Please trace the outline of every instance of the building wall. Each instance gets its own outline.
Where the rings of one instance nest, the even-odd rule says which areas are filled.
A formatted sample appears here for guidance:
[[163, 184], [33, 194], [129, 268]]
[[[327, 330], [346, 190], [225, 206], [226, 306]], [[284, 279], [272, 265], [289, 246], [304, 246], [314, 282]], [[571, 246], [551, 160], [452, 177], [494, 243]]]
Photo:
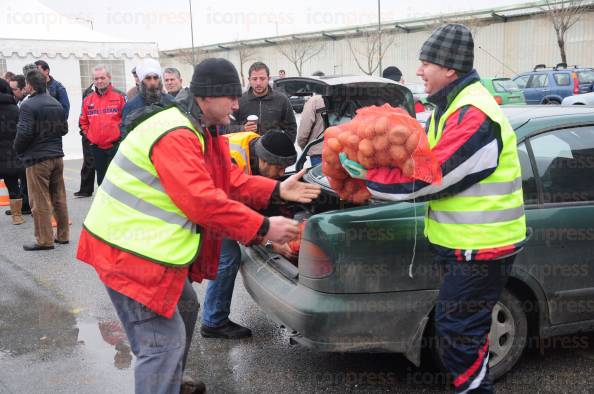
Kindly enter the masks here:
[[[555, 65], [561, 61], [553, 27], [544, 15], [512, 19], [507, 22], [496, 22], [472, 29], [475, 37], [475, 67], [483, 76], [512, 76], [523, 71], [530, 70], [537, 64], [544, 63], [550, 66]], [[382, 66], [395, 65], [400, 68], [406, 81], [413, 82], [418, 80], [415, 74], [418, 63], [418, 53], [423, 43], [432, 32], [428, 30], [407, 33], [402, 31], [385, 33], [395, 39], [383, 59]], [[324, 45], [324, 50], [304, 65], [303, 75], [309, 75], [319, 69], [327, 74], [359, 74], [363, 73], [356, 65], [346, 39], [328, 39], [316, 41]], [[594, 12], [589, 12], [569, 31], [566, 44], [569, 65], [594, 66]], [[255, 47], [257, 54], [254, 59], [263, 61], [270, 67], [272, 75], [277, 75], [278, 70], [282, 68], [286, 70], [288, 76], [296, 76], [297, 72], [293, 66], [278, 50], [274, 45]], [[239, 70], [239, 57], [236, 49], [212, 51], [208, 53], [208, 57], [224, 57], [233, 62]], [[355, 51], [365, 52], [365, 43], [363, 38], [351, 38]], [[162, 63], [175, 66], [181, 63], [176, 57], [166, 57], [161, 54]], [[188, 82], [193, 69], [188, 63], [181, 71], [184, 77]], [[243, 66], [247, 69], [253, 60], [248, 62]], [[386, 36], [385, 43], [391, 39]], [[364, 60], [362, 55], [359, 60]]]

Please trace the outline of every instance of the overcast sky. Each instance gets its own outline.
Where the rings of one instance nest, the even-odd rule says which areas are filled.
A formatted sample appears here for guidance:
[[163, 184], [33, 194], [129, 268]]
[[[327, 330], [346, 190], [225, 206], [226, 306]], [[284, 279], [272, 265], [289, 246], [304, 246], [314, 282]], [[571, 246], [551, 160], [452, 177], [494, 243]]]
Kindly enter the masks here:
[[[195, 45], [199, 45], [312, 31], [316, 31], [377, 22], [377, 2], [358, 0], [295, 0], [254, 1], [192, 0]], [[160, 49], [167, 49], [191, 46], [189, 0], [102, 0], [98, 1], [62, 0], [38, 0], [43, 4], [67, 16], [80, 19], [80, 23], [88, 26], [92, 23], [95, 31], [112, 35], [125, 41], [153, 41], [158, 43]], [[415, 0], [382, 0], [381, 5], [383, 21], [434, 15], [442, 13], [491, 8], [526, 2], [519, 0], [475, 0], [471, 1]]]

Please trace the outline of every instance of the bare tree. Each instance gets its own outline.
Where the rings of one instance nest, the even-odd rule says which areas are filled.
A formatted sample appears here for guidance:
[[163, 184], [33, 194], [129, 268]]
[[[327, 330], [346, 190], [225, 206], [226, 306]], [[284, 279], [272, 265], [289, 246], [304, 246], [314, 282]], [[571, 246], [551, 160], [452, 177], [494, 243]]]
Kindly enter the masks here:
[[246, 46], [242, 44], [237, 49], [239, 57], [240, 74], [242, 86], [245, 86], [244, 64], [254, 59], [257, 50], [253, 47]]
[[[388, 50], [395, 43], [395, 35], [393, 34], [388, 35], [383, 32], [375, 30], [363, 32], [359, 37], [361, 41], [361, 45], [354, 44], [352, 39], [347, 39], [348, 45], [357, 65], [362, 72], [368, 75], [373, 75], [378, 68], [380, 64]], [[380, 51], [380, 39], [381, 41], [381, 54]]]
[[[194, 61], [194, 57], [192, 53], [192, 48], [185, 48], [181, 49], [176, 53], [175, 58], [180, 60], [180, 62], [188, 64], [193, 67], [195, 66]], [[196, 64], [200, 63], [203, 60], [208, 57], [207, 52], [202, 50], [198, 48], [195, 48], [195, 56]]]
[[553, 25], [556, 33], [557, 41], [560, 50], [561, 60], [563, 63], [567, 63], [567, 59], [565, 47], [565, 42], [567, 33], [581, 18], [586, 10], [591, 7], [591, 4], [586, 4], [586, 1], [582, 0], [553, 1], [545, 0], [545, 4], [542, 8]]
[[280, 44], [278, 44], [277, 48], [281, 54], [287, 58], [294, 66], [299, 76], [302, 76], [303, 64], [321, 52], [324, 48], [324, 44], [319, 45], [311, 41], [294, 38], [292, 41]]

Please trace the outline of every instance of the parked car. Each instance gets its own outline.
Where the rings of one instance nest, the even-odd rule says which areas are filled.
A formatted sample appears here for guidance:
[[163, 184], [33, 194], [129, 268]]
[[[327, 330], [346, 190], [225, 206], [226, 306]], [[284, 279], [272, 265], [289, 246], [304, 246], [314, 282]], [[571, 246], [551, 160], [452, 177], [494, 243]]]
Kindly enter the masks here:
[[312, 76], [308, 77], [288, 77], [274, 81], [274, 88], [287, 95], [295, 112], [301, 112], [306, 99], [314, 93], [320, 94], [324, 96], [328, 113], [344, 119], [350, 119], [354, 114], [354, 110], [363, 106], [378, 104], [383, 104], [387, 102], [395, 106], [403, 106], [414, 118], [413, 98], [409, 89], [393, 81], [377, 77], [365, 76], [325, 76], [319, 77]]
[[512, 79], [524, 93], [527, 104], [560, 104], [565, 97], [594, 91], [594, 69], [590, 68], [582, 68], [575, 66], [572, 68], [567, 68], [567, 64], [561, 63], [552, 68], [548, 68], [543, 64], [535, 66], [533, 71], [520, 74]]
[[587, 105], [594, 106], [594, 92], [590, 93], [588, 93], [572, 96], [567, 97], [563, 99], [562, 104], [563, 105]]
[[489, 91], [499, 105], [514, 104], [526, 104], [524, 94], [514, 81], [509, 78], [483, 77], [480, 81], [483, 86]]
[[428, 95], [425, 91], [424, 84], [420, 83], [406, 83], [405, 86], [410, 89], [413, 95], [414, 100], [415, 104], [415, 112], [420, 113], [433, 110], [435, 106], [427, 100]]
[[[273, 84], [273, 88], [285, 94], [289, 99], [289, 101], [293, 109], [297, 113], [302, 113], [304, 105], [307, 100], [312, 94], [311, 92], [307, 91], [307, 87], [303, 86], [299, 83], [295, 81], [295, 77], [291, 77], [287, 78], [279, 79], [274, 80]], [[307, 79], [316, 79], [319, 77], [304, 77]], [[302, 77], [296, 77], [298, 81]]]
[[[258, 305], [274, 320], [289, 330], [291, 341], [319, 351], [342, 352], [400, 352], [418, 367], [422, 352], [433, 349], [423, 345], [434, 343], [432, 315], [440, 282], [440, 272], [434, 263], [423, 233], [424, 204], [411, 202], [385, 202], [373, 200], [368, 205], [356, 206], [340, 200], [331, 188], [319, 165], [305, 174], [305, 181], [322, 185], [323, 195], [311, 204], [290, 204], [297, 219], [308, 217], [302, 237], [297, 266], [260, 246], [247, 247], [241, 270], [246, 289]], [[527, 106], [502, 107], [517, 135], [527, 222], [531, 237], [517, 258], [510, 278], [494, 310], [490, 338], [490, 365], [492, 377], [499, 378], [511, 369], [519, 359], [532, 339], [594, 330], [594, 182], [594, 108]], [[343, 120], [341, 116], [329, 112], [327, 119]], [[342, 109], [343, 105], [330, 105], [330, 112]], [[342, 89], [334, 91], [330, 87], [326, 94], [341, 94]], [[342, 97], [324, 97], [329, 100], [340, 102]]]

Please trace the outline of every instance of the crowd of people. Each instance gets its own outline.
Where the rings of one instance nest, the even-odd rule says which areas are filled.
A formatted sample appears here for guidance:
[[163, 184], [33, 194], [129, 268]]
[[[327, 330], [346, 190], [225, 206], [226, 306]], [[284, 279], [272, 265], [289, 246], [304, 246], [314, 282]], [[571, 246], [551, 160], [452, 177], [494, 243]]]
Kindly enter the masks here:
[[[321, 187], [300, 181], [304, 170], [285, 179], [284, 170], [296, 161], [295, 141], [302, 147], [321, 136], [324, 128], [320, 115], [325, 103], [316, 95], [307, 102], [299, 130], [288, 98], [270, 87], [270, 69], [260, 61], [249, 67], [249, 89], [244, 93], [235, 67], [225, 59], [209, 58], [196, 65], [189, 86], [185, 87], [177, 68], [162, 68], [156, 60], [146, 59], [132, 70], [137, 85], [124, 94], [112, 86], [109, 68], [99, 65], [93, 69], [93, 83], [85, 92], [79, 122], [85, 156], [77, 198], [95, 195], [78, 241], [77, 258], [94, 267], [111, 300], [137, 358], [135, 366], [136, 393], [205, 392], [205, 384], [183, 373], [198, 316], [199, 302], [191, 283], [208, 279], [200, 332], [203, 337], [233, 339], [251, 336], [251, 330], [228, 319], [233, 289], [241, 258], [239, 246], [260, 244], [279, 254], [292, 257], [286, 243], [298, 236], [298, 222], [276, 213], [273, 205], [288, 201], [308, 203], [319, 197]], [[357, 162], [341, 159], [342, 165], [352, 178], [363, 179], [372, 194], [394, 201], [421, 199], [428, 201], [429, 211], [425, 219], [425, 233], [444, 273], [435, 312], [435, 328], [441, 344], [440, 354], [458, 392], [493, 392], [488, 376], [488, 337], [492, 310], [503, 289], [517, 253], [524, 247], [526, 232], [521, 189], [514, 186], [521, 176], [514, 132], [490, 94], [480, 84], [474, 65], [474, 43], [470, 30], [463, 25], [447, 24], [435, 30], [420, 50], [418, 74], [436, 108], [427, 128], [429, 145], [441, 164], [443, 184], [430, 185], [403, 175], [398, 168], [367, 169]], [[23, 223], [22, 212], [32, 211], [36, 243], [22, 245], [25, 250], [44, 250], [69, 242], [68, 213], [64, 183], [62, 138], [68, 131], [69, 100], [65, 89], [50, 73], [50, 66], [42, 59], [0, 82], [0, 177], [6, 181], [10, 196], [10, 211], [14, 225]], [[387, 68], [384, 77], [401, 80], [400, 69]], [[469, 206], [491, 213], [487, 218], [469, 211]], [[462, 235], [454, 225], [467, 222], [467, 231]], [[320, 162], [320, 151], [312, 151], [312, 162]], [[52, 228], [52, 215], [58, 224], [55, 237]], [[463, 304], [470, 300], [477, 308], [470, 310]]]

